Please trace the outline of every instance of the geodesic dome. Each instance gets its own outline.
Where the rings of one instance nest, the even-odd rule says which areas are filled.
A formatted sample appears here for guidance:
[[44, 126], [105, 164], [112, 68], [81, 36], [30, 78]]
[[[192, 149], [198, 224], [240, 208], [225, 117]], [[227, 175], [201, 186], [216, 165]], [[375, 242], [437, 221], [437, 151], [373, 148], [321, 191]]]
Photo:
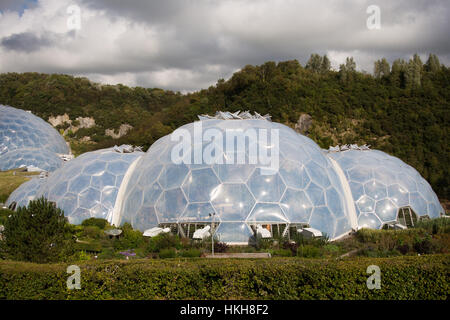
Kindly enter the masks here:
[[[63, 163], [58, 161], [57, 153], [64, 154], [69, 154], [69, 149], [63, 137], [49, 124], [40, 118], [26, 111], [6, 106], [0, 105], [0, 170], [6, 170], [14, 168], [19, 164], [33, 165], [44, 170], [53, 170], [55, 166], [60, 167]], [[29, 155], [34, 153], [34, 157]], [[56, 158], [56, 160], [49, 160]]]
[[40, 187], [44, 184], [46, 179], [44, 178], [35, 177], [30, 180], [23, 183], [15, 190], [11, 193], [7, 200], [5, 204], [8, 208], [14, 201], [16, 204], [15, 208], [28, 206], [29, 201], [34, 200], [37, 192]]
[[[345, 234], [352, 229], [351, 220], [343, 192], [342, 184], [330, 161], [313, 141], [284, 125], [260, 119], [233, 120], [205, 119], [180, 127], [179, 132], [183, 130], [193, 137], [197, 134], [195, 126], [201, 124], [203, 132], [215, 133], [225, 137], [230, 133], [236, 136], [236, 141], [245, 141], [245, 147], [228, 153], [226, 139], [194, 142], [188, 160], [183, 154], [184, 163], [174, 163], [172, 153], [179, 141], [171, 141], [171, 135], [165, 136], [153, 144], [144, 156], [137, 160], [135, 167], [129, 171], [120, 191], [121, 195], [116, 213], [113, 218], [113, 223], [117, 225], [127, 222], [142, 231], [161, 224], [186, 223], [209, 223], [213, 220], [219, 224], [215, 232], [221, 241], [231, 243], [246, 243], [254, 235], [250, 225], [277, 223], [309, 225], [320, 230], [333, 239]], [[269, 130], [277, 129], [279, 137], [279, 166], [275, 169], [268, 169], [252, 161], [252, 151], [255, 146], [264, 151], [274, 148], [274, 143], [264, 144], [247, 130]], [[215, 151], [211, 153], [216, 162], [212, 163], [194, 161], [196, 154], [208, 154], [213, 146]], [[244, 163], [238, 163], [238, 158], [245, 159]], [[231, 158], [235, 159], [232, 164], [226, 162]]]
[[18, 149], [10, 151], [0, 156], [0, 170], [5, 171], [10, 169], [24, 167], [28, 167], [33, 166], [45, 171], [53, 171], [63, 166], [63, 161], [53, 152], [49, 151], [45, 149], [33, 149], [30, 148], [26, 149]]
[[329, 152], [329, 156], [337, 161], [344, 172], [350, 186], [358, 217], [358, 226], [379, 229], [383, 224], [396, 221], [399, 208], [404, 207], [409, 207], [420, 217], [427, 216], [431, 218], [439, 217], [440, 213], [444, 211], [430, 185], [416, 170], [399, 159], [377, 150], [349, 150], [340, 152]]
[[110, 221], [114, 207], [118, 190], [122, 182], [123, 176], [127, 171], [131, 163], [141, 156], [144, 152], [135, 152], [127, 153], [123, 152], [123, 147], [117, 148], [109, 148], [85, 153], [74, 159], [68, 162], [61, 168], [51, 173], [46, 182], [37, 192], [36, 197], [43, 196], [49, 200], [55, 202], [57, 206], [63, 210], [70, 223], [75, 224], [79, 224], [84, 220], [92, 217], [103, 218]]

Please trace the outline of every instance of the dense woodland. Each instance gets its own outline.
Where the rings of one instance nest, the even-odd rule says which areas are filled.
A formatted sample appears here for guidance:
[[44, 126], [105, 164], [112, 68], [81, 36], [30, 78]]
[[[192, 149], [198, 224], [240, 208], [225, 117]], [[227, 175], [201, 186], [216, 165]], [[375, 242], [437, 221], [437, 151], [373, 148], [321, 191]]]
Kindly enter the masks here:
[[[450, 69], [440, 64], [438, 58], [431, 54], [425, 63], [415, 54], [409, 61], [395, 60], [391, 66], [384, 58], [375, 62], [373, 74], [357, 71], [353, 58], [348, 58], [338, 71], [331, 70], [328, 58], [314, 53], [304, 67], [296, 60], [275, 63], [269, 62], [259, 66], [246, 66], [228, 80], [220, 79], [215, 86], [190, 94], [185, 94], [154, 88], [129, 87], [122, 85], [105, 85], [94, 83], [85, 78], [78, 78], [62, 74], [14, 73], [0, 74], [0, 103], [32, 111], [44, 119], [67, 113], [73, 121], [78, 117], [93, 117], [97, 123], [95, 127], [68, 133], [67, 137], [74, 144], [86, 135], [93, 141], [82, 145], [83, 151], [107, 147], [121, 143], [140, 145], [147, 148], [160, 137], [169, 133], [179, 126], [196, 120], [198, 114], [213, 114], [218, 110], [230, 111], [247, 110], [271, 114], [273, 120], [293, 127], [302, 113], [312, 115], [313, 123], [308, 135], [325, 149], [332, 145], [350, 143], [367, 144], [399, 157], [417, 169], [431, 184], [441, 198], [450, 199], [450, 146], [448, 142], [450, 105]], [[134, 128], [119, 140], [105, 135], [105, 129], [118, 129], [122, 123], [130, 124]]]

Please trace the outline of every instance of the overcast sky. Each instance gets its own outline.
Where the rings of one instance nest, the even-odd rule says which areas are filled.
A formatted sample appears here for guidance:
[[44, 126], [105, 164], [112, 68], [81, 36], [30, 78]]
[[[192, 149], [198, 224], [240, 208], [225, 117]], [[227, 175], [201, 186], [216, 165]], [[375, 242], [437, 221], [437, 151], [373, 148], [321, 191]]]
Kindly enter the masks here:
[[[289, 0], [163, 0], [159, 1], [143, 0], [0, 0], [0, 72], [27, 72], [64, 73], [88, 77], [94, 81], [113, 84], [120, 83], [132, 86], [155, 87], [185, 92], [206, 88], [216, 83], [219, 78], [228, 78], [236, 71], [248, 64], [261, 64], [267, 61], [280, 61], [297, 58], [303, 66], [312, 53], [327, 54], [335, 68], [349, 56], [354, 56], [359, 70], [373, 71], [373, 61], [385, 56], [390, 62], [397, 58], [408, 58], [415, 52], [419, 53], [424, 61], [430, 52], [437, 54], [443, 63], [450, 66], [450, 1], [446, 0], [382, 0], [331, 0], [311, 1]], [[381, 29], [369, 30], [367, 20], [371, 14], [365, 12], [370, 4], [380, 7]], [[67, 10], [72, 4], [80, 8], [80, 29], [73, 29], [76, 12]]]

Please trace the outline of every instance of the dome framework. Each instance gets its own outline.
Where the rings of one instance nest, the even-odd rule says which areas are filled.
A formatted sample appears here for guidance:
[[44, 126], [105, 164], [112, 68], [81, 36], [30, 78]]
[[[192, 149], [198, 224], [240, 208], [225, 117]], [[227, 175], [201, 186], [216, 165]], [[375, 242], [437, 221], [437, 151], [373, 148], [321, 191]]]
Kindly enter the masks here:
[[[181, 235], [191, 238], [196, 230], [209, 225], [217, 239], [232, 244], [246, 244], [254, 238], [257, 229], [265, 228], [273, 238], [290, 235], [306, 227], [318, 229], [333, 241], [359, 228], [379, 229], [396, 223], [407, 224], [407, 218], [438, 218], [444, 211], [432, 189], [417, 171], [397, 158], [367, 147], [333, 148], [325, 152], [310, 139], [281, 124], [270, 121], [270, 117], [243, 113], [222, 113], [215, 117], [201, 116], [199, 121], [185, 125], [154, 143], [146, 153], [124, 146], [94, 151], [81, 155], [53, 173], [43, 183], [29, 182], [12, 194], [8, 202], [26, 203], [34, 196], [45, 196], [62, 208], [71, 223], [77, 224], [90, 217], [104, 218], [117, 227], [128, 221], [134, 228], [144, 231], [154, 227], [170, 227]], [[183, 143], [183, 137], [189, 137], [188, 143]], [[227, 139], [231, 134], [233, 144]]]

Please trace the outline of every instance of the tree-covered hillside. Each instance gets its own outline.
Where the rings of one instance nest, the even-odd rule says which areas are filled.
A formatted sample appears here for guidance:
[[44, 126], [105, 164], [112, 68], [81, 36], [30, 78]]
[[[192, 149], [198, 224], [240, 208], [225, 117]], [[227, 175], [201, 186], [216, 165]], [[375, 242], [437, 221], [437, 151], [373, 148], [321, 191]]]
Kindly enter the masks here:
[[[447, 141], [449, 130], [450, 99], [450, 68], [441, 65], [436, 55], [431, 55], [424, 64], [416, 54], [409, 61], [397, 60], [390, 66], [386, 59], [374, 62], [374, 75], [356, 71], [356, 63], [350, 58], [336, 71], [331, 70], [328, 58], [313, 54], [304, 67], [298, 61], [268, 62], [260, 66], [247, 66], [227, 80], [220, 79], [215, 86], [187, 95], [159, 89], [131, 88], [121, 85], [112, 86], [93, 83], [85, 78], [77, 78], [66, 75], [27, 73], [22, 74], [12, 73], [0, 74], [0, 103], [32, 111], [47, 120], [51, 116], [68, 114], [71, 120], [81, 117], [93, 117], [96, 123], [94, 127], [66, 133], [73, 144], [88, 135], [92, 141], [81, 144], [83, 151], [105, 147], [120, 143], [129, 143], [148, 147], [158, 138], [169, 133], [180, 125], [196, 120], [198, 114], [207, 113], [212, 114], [218, 110], [236, 111], [247, 110], [271, 114], [274, 121], [281, 122], [293, 127], [304, 112], [314, 119], [308, 135], [323, 148], [338, 144], [350, 143], [367, 144], [399, 157], [417, 169], [431, 184], [440, 197], [450, 199], [450, 145]], [[104, 134], [106, 129], [117, 129], [125, 122], [134, 128], [118, 140]]]

